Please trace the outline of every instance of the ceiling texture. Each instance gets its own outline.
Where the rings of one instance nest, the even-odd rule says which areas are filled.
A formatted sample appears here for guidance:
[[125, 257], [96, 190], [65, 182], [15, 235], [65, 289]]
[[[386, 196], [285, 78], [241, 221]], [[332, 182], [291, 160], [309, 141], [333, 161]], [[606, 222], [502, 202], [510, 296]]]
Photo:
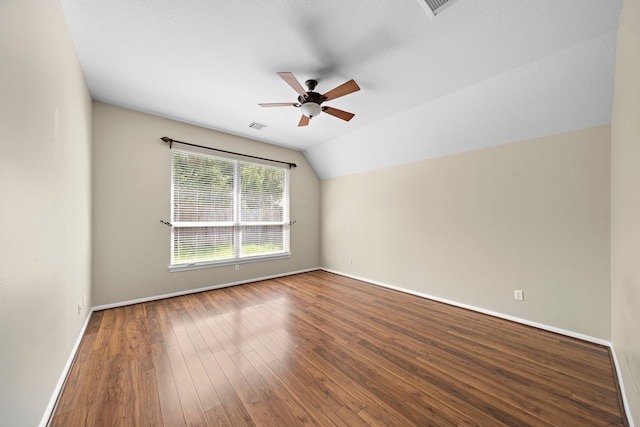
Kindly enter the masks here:
[[[452, 0], [433, 18], [428, 15], [421, 0], [241, 0], [61, 0], [91, 95], [98, 101], [302, 151], [320, 178], [328, 178], [608, 123], [611, 118], [616, 35], [622, 0]], [[306, 79], [318, 79], [317, 92], [323, 93], [353, 78], [362, 90], [324, 104], [356, 114], [349, 123], [324, 113], [312, 119], [308, 127], [297, 127], [301, 112], [295, 107], [260, 108], [258, 102], [296, 102], [297, 94], [275, 73], [291, 71], [303, 85]], [[266, 125], [261, 131], [248, 127], [254, 121]]]

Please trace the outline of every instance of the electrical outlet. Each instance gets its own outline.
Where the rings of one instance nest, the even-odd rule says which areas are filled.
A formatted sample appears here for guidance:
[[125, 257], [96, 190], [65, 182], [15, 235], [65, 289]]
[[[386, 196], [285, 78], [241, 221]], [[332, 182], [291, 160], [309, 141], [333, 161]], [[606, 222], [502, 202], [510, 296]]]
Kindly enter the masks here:
[[348, 258], [348, 264], [351, 265], [352, 265], [352, 258]]
[[82, 307], [85, 307], [86, 305], [86, 293], [83, 293], [82, 296]]
[[524, 294], [523, 290], [514, 290], [514, 299], [516, 300], [523, 301], [524, 299]]
[[240, 265], [239, 264], [235, 264], [235, 271], [238, 271], [240, 269]]
[[80, 315], [81, 313], [82, 307], [80, 303], [78, 303], [77, 308], [77, 314]]

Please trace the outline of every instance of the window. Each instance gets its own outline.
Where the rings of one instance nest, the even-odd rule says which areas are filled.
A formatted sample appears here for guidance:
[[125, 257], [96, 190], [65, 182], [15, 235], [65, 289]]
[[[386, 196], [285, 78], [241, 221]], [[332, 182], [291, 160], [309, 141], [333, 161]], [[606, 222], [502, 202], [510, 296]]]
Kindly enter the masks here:
[[288, 168], [247, 162], [231, 158], [216, 156], [194, 151], [180, 149], [173, 147], [172, 152], [172, 232], [171, 271], [215, 265], [233, 264], [244, 261], [268, 259], [289, 256]]

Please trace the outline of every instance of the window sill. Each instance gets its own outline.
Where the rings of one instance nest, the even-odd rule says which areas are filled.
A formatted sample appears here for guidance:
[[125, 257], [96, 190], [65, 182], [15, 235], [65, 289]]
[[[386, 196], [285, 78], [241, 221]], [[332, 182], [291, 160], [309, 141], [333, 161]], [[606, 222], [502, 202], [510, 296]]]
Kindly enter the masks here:
[[169, 266], [169, 272], [176, 272], [200, 269], [220, 267], [247, 263], [267, 261], [291, 258], [291, 252], [287, 252], [285, 253], [281, 253], [269, 255], [258, 256], [236, 259], [229, 259], [218, 261], [213, 261], [199, 262], [187, 264], [178, 264]]

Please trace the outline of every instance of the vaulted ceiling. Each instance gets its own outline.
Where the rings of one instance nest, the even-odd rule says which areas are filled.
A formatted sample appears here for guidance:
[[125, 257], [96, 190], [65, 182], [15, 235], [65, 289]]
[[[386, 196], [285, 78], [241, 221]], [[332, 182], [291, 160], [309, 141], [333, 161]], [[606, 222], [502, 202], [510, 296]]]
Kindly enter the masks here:
[[[602, 124], [610, 123], [616, 35], [622, 0], [453, 0], [434, 18], [429, 17], [421, 0], [244, 0], [240, 1], [170, 0], [61, 0], [89, 88], [95, 100], [303, 151], [321, 179]], [[357, 114], [349, 123], [324, 113], [312, 119], [308, 127], [297, 127], [301, 114], [296, 107], [259, 108], [260, 102], [295, 102], [297, 95], [276, 73], [289, 70], [302, 82], [312, 78], [319, 81], [316, 91], [323, 93], [350, 79], [355, 79], [362, 90], [325, 104]], [[254, 121], [266, 125], [261, 131], [248, 127]]]

